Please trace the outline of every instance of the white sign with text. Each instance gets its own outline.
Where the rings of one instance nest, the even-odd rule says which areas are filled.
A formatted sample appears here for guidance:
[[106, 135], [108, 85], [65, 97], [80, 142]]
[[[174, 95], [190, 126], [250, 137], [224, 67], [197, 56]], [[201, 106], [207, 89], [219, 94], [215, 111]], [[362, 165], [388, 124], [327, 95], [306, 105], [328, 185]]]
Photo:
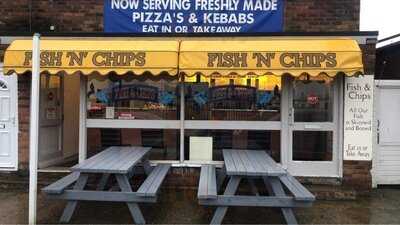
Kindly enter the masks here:
[[364, 75], [366, 76], [352, 77], [346, 77], [345, 82], [345, 92], [344, 115], [344, 160], [350, 160], [367, 161], [372, 160], [373, 136], [373, 99], [374, 75]]

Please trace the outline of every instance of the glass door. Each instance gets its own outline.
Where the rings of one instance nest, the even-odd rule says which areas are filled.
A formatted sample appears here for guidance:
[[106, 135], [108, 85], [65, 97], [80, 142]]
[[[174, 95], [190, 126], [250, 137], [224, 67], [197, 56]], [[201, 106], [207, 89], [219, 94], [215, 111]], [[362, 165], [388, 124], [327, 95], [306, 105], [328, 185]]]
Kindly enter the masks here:
[[337, 177], [339, 174], [339, 153], [338, 136], [339, 112], [338, 108], [340, 91], [339, 78], [332, 78], [325, 76], [314, 77], [306, 76], [302, 76], [297, 78], [291, 78], [289, 84], [289, 133], [288, 138], [289, 140], [288, 169], [292, 174], [300, 176], [316, 176]]

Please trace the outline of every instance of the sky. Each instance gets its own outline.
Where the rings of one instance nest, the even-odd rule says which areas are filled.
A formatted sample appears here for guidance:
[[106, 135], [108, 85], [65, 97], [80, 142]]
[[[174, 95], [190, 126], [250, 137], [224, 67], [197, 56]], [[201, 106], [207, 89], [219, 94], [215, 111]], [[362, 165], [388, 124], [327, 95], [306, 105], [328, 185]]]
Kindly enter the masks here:
[[361, 12], [360, 31], [379, 31], [379, 39], [382, 39], [400, 33], [400, 0], [360, 0], [361, 4]]

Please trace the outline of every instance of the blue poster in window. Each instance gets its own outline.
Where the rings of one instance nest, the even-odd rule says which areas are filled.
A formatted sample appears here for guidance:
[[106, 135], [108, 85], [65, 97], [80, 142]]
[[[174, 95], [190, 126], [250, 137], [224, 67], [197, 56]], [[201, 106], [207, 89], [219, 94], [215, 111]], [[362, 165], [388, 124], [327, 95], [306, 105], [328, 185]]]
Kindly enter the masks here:
[[257, 95], [257, 105], [261, 106], [265, 106], [266, 105], [271, 101], [273, 96], [270, 91], [266, 91], [262, 92], [259, 92]]
[[159, 95], [159, 101], [161, 104], [168, 105], [172, 103], [173, 103], [174, 99], [175, 99], [175, 95], [170, 92], [166, 91], [161, 91]]
[[200, 106], [205, 105], [207, 102], [207, 95], [205, 91], [201, 91], [203, 92], [199, 92], [193, 95], [195, 96], [193, 98], [196, 103]]
[[104, 0], [104, 31], [111, 33], [249, 33], [272, 32], [283, 32], [283, 22], [284, 0]]

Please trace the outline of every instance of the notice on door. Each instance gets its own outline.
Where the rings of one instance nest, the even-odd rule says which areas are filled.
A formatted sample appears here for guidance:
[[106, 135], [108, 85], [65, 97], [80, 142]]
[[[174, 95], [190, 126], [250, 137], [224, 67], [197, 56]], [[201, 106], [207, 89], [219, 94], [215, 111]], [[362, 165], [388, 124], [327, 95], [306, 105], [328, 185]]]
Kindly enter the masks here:
[[344, 160], [355, 160], [359, 161], [361, 160], [365, 161], [372, 160], [373, 132], [373, 99], [374, 75], [364, 75], [366, 76], [352, 77], [346, 77], [345, 84], [344, 127]]

